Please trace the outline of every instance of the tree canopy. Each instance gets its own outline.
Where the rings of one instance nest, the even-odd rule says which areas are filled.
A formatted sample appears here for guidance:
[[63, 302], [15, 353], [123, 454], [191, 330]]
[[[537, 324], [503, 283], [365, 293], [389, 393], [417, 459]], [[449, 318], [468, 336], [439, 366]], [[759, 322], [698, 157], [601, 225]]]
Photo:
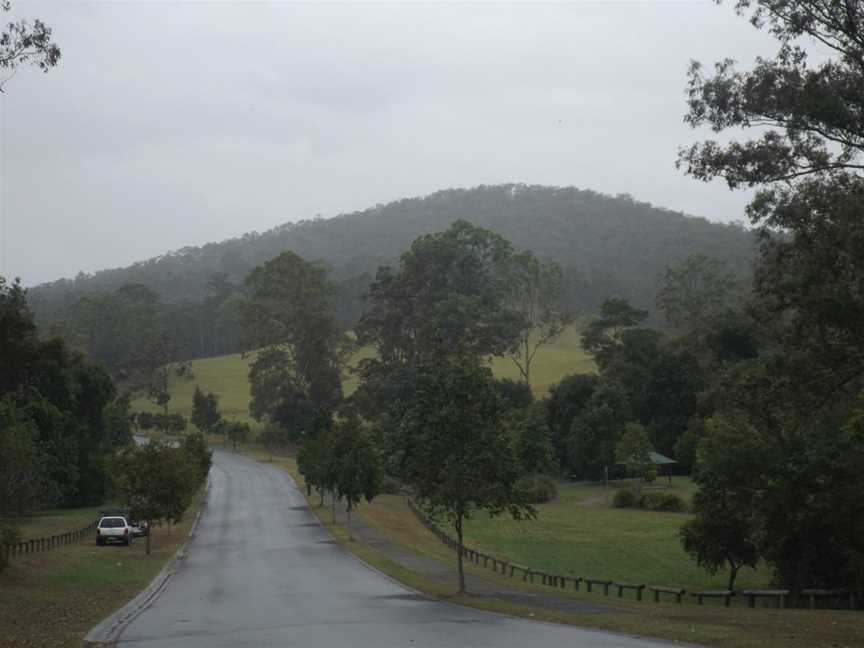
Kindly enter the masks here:
[[516, 487], [521, 471], [513, 439], [501, 422], [501, 403], [491, 383], [491, 372], [471, 359], [443, 357], [421, 367], [418, 376], [416, 398], [401, 424], [400, 438], [404, 451], [403, 476], [413, 487], [418, 498], [432, 510], [440, 512], [453, 524], [458, 538], [459, 592], [466, 591], [462, 561], [463, 523], [478, 508], [496, 516], [506, 511], [516, 518], [533, 515], [534, 511], [524, 500]]
[[307, 262], [292, 252], [284, 253], [254, 270], [246, 280], [249, 296], [240, 308], [252, 349], [260, 349], [250, 368], [252, 396], [251, 412], [258, 421], [267, 418], [278, 423], [295, 436], [304, 431], [316, 433], [316, 419], [326, 418], [342, 399], [341, 371], [347, 340], [339, 328], [333, 315], [332, 298], [333, 286], [327, 279], [325, 270]]
[[[706, 141], [681, 150], [678, 164], [696, 179], [724, 178], [731, 188], [749, 186], [758, 189], [747, 213], [760, 233], [752, 295], [745, 310], [756, 324], [750, 328], [738, 312], [732, 325], [717, 328], [705, 341], [716, 349], [715, 378], [701, 396], [700, 408], [712, 410], [696, 448], [696, 477], [700, 485], [694, 522], [684, 530], [685, 547], [708, 569], [716, 568], [726, 551], [729, 565], [753, 563], [755, 552], [775, 568], [777, 582], [797, 592], [806, 587], [861, 587], [864, 577], [859, 561], [864, 549], [859, 498], [848, 489], [861, 489], [861, 454], [856, 397], [864, 387], [864, 321], [861, 200], [864, 195], [861, 157], [864, 132], [858, 117], [864, 98], [864, 35], [860, 3], [813, 0], [738, 0], [734, 6], [758, 28], [768, 30], [778, 40], [778, 52], [742, 71], [729, 59], [719, 61], [707, 76], [698, 62], [690, 68], [687, 122], [695, 127], [708, 126], [718, 133], [738, 128], [754, 134], [750, 140]], [[814, 61], [805, 47], [807, 40], [816, 40], [826, 55]]]
[[[0, 92], [4, 92], [4, 86], [19, 66], [26, 65], [36, 66], [44, 72], [57, 65], [61, 56], [60, 48], [52, 39], [52, 29], [40, 20], [36, 19], [32, 24], [26, 20], [20, 20], [7, 23], [0, 32], [0, 82]], [[0, 0], [0, 14], [11, 11], [12, 5], [11, 0]]]

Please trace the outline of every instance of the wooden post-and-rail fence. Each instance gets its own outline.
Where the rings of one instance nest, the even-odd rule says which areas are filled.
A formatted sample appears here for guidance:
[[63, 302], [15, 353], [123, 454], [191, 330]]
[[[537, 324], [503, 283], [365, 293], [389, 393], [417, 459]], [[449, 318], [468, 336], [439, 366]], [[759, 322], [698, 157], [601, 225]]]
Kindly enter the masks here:
[[94, 521], [84, 527], [59, 534], [40, 538], [31, 539], [11, 544], [0, 546], [0, 551], [4, 552], [9, 560], [24, 556], [60, 548], [72, 544], [77, 544], [85, 538], [94, 534], [97, 522]]
[[[610, 596], [610, 590], [614, 590], [619, 598], [623, 598], [626, 592], [632, 592], [632, 598], [638, 601], [646, 600], [643, 594], [646, 590], [652, 593], [652, 601], [660, 604], [663, 594], [668, 594], [679, 604], [683, 604], [687, 592], [680, 588], [617, 582], [612, 580], [550, 574], [463, 546], [463, 557], [467, 560], [510, 578], [521, 577], [522, 581], [560, 589], [571, 589], [567, 586], [572, 583], [572, 589], [578, 591], [583, 583], [587, 593], [602, 589], [604, 596]], [[729, 607], [733, 598], [744, 598], [749, 607], [755, 607], [755, 599], [763, 599], [779, 608], [785, 608], [790, 601], [790, 592], [786, 590], [705, 590], [689, 592], [695, 602], [702, 606], [706, 600], [714, 599]], [[810, 608], [818, 608], [817, 601], [822, 601], [822, 607], [840, 608], [854, 610], [861, 604], [862, 597], [856, 598], [856, 593], [844, 590], [806, 589], [802, 593], [797, 605], [804, 604]], [[409, 507], [422, 524], [449, 548], [458, 551], [458, 542], [442, 530], [408, 497]]]

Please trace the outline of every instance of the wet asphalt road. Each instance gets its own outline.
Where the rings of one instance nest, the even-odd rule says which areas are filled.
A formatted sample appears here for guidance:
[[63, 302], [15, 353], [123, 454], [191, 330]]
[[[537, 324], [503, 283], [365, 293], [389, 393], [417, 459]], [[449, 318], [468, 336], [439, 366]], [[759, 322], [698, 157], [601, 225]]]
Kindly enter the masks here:
[[118, 645], [133, 648], [299, 647], [318, 648], [453, 648], [474, 647], [507, 648], [573, 647], [582, 648], [657, 648], [667, 644], [502, 616], [424, 599], [364, 565], [338, 548], [307, 509], [302, 495], [282, 470], [225, 452], [216, 452], [206, 507], [182, 565], [153, 604], [123, 631]]

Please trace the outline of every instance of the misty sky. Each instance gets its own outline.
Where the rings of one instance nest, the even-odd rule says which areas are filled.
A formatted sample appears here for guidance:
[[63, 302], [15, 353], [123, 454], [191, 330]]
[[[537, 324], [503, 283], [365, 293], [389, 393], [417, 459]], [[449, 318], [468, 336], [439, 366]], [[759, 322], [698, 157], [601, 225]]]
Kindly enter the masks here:
[[685, 73], [691, 57], [710, 63], [729, 55], [747, 66], [757, 54], [772, 55], [776, 45], [730, 9], [704, 0], [504, 5], [482, 4], [338, 4], [138, 2], [13, 2], [12, 17], [41, 18], [51, 25], [63, 55], [59, 67], [44, 75], [30, 68], [20, 70], [0, 97], [0, 208], [0, 275], [21, 276], [26, 285], [129, 263], [187, 245], [196, 245], [319, 215], [328, 216], [445, 188], [509, 182], [569, 185], [615, 194], [628, 192], [638, 199], [718, 220], [743, 220], [747, 194], [733, 193], [720, 183], [705, 185], [683, 176], [674, 167], [677, 147], [699, 137], [683, 124]]

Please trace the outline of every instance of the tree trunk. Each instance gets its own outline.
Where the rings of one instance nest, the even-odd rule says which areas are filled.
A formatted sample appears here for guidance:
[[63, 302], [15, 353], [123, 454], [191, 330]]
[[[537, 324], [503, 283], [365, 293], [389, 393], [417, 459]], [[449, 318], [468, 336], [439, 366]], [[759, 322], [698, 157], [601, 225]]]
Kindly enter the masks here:
[[349, 541], [353, 541], [353, 538], [351, 522], [351, 511], [352, 509], [350, 500], [346, 508], [347, 520], [348, 537]]
[[332, 522], [335, 526], [336, 520], [336, 495], [335, 490], [331, 492], [331, 506]]
[[461, 511], [458, 511], [455, 526], [457, 532], [458, 548], [457, 546], [458, 559], [459, 593], [462, 594], [466, 592], [463, 559], [464, 548], [463, 541], [463, 517]]
[[728, 586], [728, 590], [732, 591], [734, 589], [734, 585], [740, 565], [736, 564], [733, 560], [729, 560], [730, 570], [730, 574]]
[[204, 357], [206, 356], [204, 339], [203, 322], [203, 314], [199, 312], [199, 332], [200, 346], [201, 356]]
[[146, 538], [145, 545], [145, 551], [146, 555], [151, 555], [151, 537], [153, 525], [152, 520], [148, 520], [148, 525]]
[[319, 486], [318, 489], [319, 494], [320, 498], [319, 503], [319, 508], [323, 508], [324, 504], [324, 498], [325, 496], [323, 487]]

